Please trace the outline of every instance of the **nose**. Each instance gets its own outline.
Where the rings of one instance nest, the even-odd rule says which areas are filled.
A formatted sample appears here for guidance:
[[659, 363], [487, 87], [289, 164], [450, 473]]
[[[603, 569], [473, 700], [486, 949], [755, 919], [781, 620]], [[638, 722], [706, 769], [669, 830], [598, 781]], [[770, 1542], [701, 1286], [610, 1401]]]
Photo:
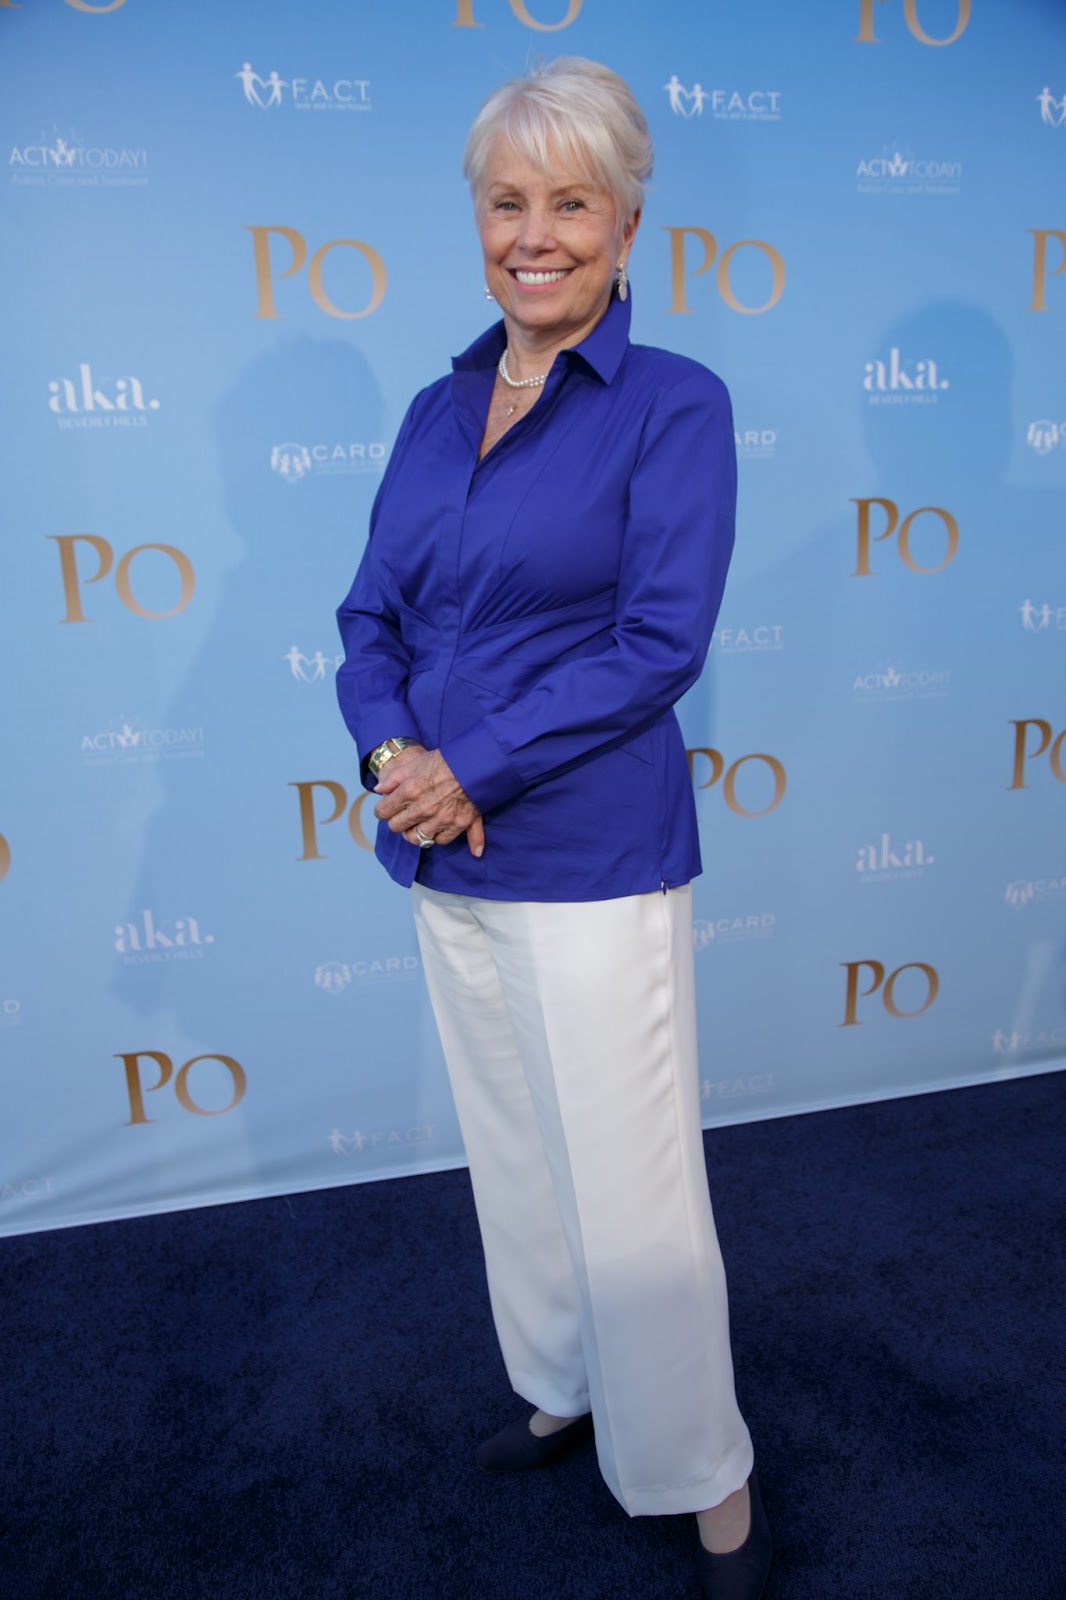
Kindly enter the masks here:
[[554, 218], [550, 208], [529, 205], [523, 214], [517, 241], [520, 247], [532, 253], [555, 249], [553, 227]]

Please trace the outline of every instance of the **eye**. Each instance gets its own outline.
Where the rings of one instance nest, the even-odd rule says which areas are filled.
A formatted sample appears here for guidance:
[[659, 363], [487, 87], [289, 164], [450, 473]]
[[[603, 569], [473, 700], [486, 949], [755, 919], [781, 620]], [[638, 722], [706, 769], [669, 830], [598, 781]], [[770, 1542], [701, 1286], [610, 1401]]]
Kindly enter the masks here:
[[495, 202], [493, 208], [497, 211], [517, 210], [516, 204], [513, 200], [507, 199], [503, 199]]
[[562, 209], [567, 212], [573, 213], [585, 208], [583, 201], [576, 199], [572, 199], [563, 202]]

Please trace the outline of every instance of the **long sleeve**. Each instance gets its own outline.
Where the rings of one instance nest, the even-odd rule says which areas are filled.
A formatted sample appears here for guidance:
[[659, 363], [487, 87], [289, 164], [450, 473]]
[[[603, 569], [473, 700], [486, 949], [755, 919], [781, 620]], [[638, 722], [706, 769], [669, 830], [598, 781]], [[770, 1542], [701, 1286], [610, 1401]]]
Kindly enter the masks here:
[[372, 508], [368, 540], [351, 589], [336, 614], [346, 657], [336, 676], [337, 695], [343, 718], [357, 745], [364, 784], [373, 787], [366, 770], [366, 756], [389, 737], [422, 737], [406, 701], [406, 686], [411, 662], [401, 635], [399, 616], [376, 579], [372, 546], [377, 519], [393, 473], [401, 469], [406, 443], [411, 433], [418, 397], [404, 418]]
[[609, 647], [600, 655], [566, 660], [547, 671], [527, 694], [443, 742], [442, 753], [462, 786], [483, 812], [501, 806], [534, 785], [634, 735], [673, 705], [698, 677], [706, 657], [723, 592], [733, 542], [736, 487], [734, 434], [728, 392], [714, 375], [701, 368], [659, 394], [645, 425], [630, 489], [617, 583], [616, 620]]

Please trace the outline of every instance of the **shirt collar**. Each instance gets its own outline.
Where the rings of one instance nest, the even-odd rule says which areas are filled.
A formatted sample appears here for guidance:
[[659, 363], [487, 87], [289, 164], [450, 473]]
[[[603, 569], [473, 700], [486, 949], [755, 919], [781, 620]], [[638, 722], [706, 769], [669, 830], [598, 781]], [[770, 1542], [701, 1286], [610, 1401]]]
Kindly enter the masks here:
[[[631, 300], [622, 301], [613, 293], [604, 315], [583, 341], [563, 352], [581, 362], [607, 385], [612, 381], [620, 366], [628, 345], [632, 311]], [[474, 371], [495, 367], [506, 344], [505, 323], [501, 320], [481, 335], [463, 352], [451, 361], [454, 371]]]

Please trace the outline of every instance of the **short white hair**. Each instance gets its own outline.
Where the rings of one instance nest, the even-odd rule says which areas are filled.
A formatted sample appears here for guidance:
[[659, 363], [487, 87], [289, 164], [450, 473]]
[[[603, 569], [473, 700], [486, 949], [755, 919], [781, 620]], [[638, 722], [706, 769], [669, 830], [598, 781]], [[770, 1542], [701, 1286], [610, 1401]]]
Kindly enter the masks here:
[[546, 173], [557, 170], [560, 159], [569, 169], [612, 196], [620, 223], [629, 221], [643, 204], [644, 184], [652, 173], [653, 153], [646, 120], [627, 82], [602, 64], [580, 57], [560, 57], [500, 86], [484, 103], [468, 135], [462, 166], [477, 204], [482, 193], [490, 145], [501, 134], [514, 149]]

